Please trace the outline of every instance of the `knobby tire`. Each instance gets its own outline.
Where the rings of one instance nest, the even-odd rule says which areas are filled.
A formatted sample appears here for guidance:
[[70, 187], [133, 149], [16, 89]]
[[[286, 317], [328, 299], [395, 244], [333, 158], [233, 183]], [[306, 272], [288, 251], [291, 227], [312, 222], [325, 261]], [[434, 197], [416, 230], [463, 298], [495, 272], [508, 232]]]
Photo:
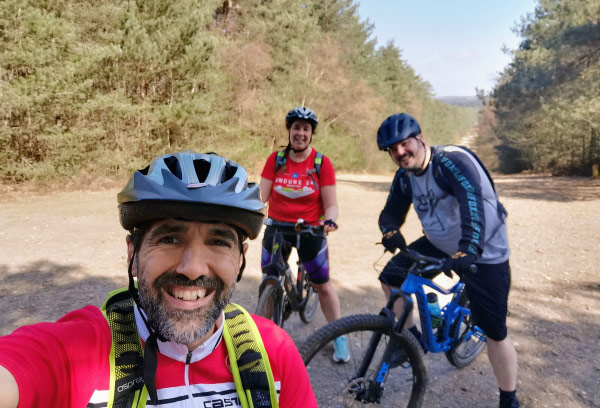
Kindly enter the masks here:
[[[459, 342], [449, 350], [445, 352], [447, 360], [454, 366], [458, 368], [463, 368], [472, 363], [483, 350], [486, 344], [484, 340], [475, 335], [471, 335], [470, 338], [465, 340], [464, 338], [460, 341], [461, 337], [469, 330], [473, 330], [474, 325], [472, 315], [467, 315], [460, 324], [457, 321], [451, 328], [449, 333], [450, 337], [454, 337], [458, 331]], [[470, 304], [464, 293], [459, 303], [460, 305], [469, 308]]]
[[[322, 327], [310, 336], [299, 349], [310, 376], [313, 389], [320, 407], [361, 407], [366, 406], [389, 407], [405, 407], [414, 408], [422, 406], [426, 390], [427, 376], [422, 350], [417, 340], [405, 329], [397, 340], [408, 356], [408, 361], [403, 364], [388, 371], [380, 404], [364, 403], [355, 399], [356, 391], [374, 379], [381, 363], [381, 358], [390, 339], [389, 335], [391, 331], [390, 323], [385, 317], [376, 315], [352, 315], [334, 321]], [[371, 338], [376, 333], [382, 334], [373, 358], [364, 377], [356, 379], [355, 375]], [[333, 340], [342, 335], [347, 336], [350, 359], [347, 363], [336, 363], [332, 361], [333, 347]]]
[[272, 321], [279, 326], [283, 328], [284, 317], [283, 319], [284, 296], [284, 292], [278, 285], [272, 284], [267, 284], [264, 288], [259, 298], [255, 313]]
[[319, 304], [318, 294], [310, 282], [307, 274], [304, 274], [304, 280], [303, 285], [306, 295], [307, 300], [304, 309], [299, 312], [300, 318], [303, 322], [307, 324], [311, 322], [314, 318], [316, 314]]

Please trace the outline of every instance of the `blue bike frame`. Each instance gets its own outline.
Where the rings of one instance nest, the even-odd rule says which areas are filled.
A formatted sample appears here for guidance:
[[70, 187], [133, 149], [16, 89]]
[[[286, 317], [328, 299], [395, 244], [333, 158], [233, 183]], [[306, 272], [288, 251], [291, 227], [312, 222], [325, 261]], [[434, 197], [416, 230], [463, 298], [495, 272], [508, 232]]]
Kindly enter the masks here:
[[[432, 352], [440, 352], [449, 350], [456, 342], [461, 333], [457, 330], [453, 337], [450, 337], [450, 329], [455, 326], [455, 323], [460, 324], [466, 316], [471, 314], [470, 310], [459, 305], [457, 300], [464, 287], [464, 283], [461, 280], [448, 290], [443, 288], [432, 281], [421, 276], [409, 273], [401, 289], [404, 300], [404, 312], [399, 320], [397, 328], [399, 329], [403, 327], [414, 305], [411, 295], [414, 294], [417, 300], [424, 346], [425, 350]], [[447, 295], [453, 295], [453, 301], [450, 302], [441, 309], [442, 317], [442, 325], [437, 329], [437, 333], [434, 334], [426, 294], [424, 290], [425, 285], [442, 294]], [[468, 340], [473, 334], [485, 340], [483, 332], [477, 326], [474, 331], [470, 329], [464, 336]]]

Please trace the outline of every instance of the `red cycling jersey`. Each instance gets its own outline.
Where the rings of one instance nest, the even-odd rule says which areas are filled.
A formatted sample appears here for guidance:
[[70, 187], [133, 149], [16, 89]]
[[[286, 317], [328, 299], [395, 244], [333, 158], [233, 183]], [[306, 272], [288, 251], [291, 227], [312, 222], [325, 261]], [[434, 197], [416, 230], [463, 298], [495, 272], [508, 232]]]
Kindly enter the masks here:
[[[20, 328], [10, 335], [0, 338], [0, 364], [10, 371], [15, 378], [19, 388], [19, 407], [52, 407], [61, 408], [106, 407], [110, 378], [109, 355], [112, 339], [108, 324], [98, 307], [87, 306], [66, 315], [55, 323], [41, 323]], [[185, 345], [159, 342], [158, 367], [155, 381], [158, 392], [159, 406], [173, 408], [192, 406], [205, 407], [236, 407], [240, 406], [232, 374], [230, 368], [226, 346], [222, 338], [222, 327], [201, 346], [189, 353]], [[316, 402], [305, 367], [294, 343], [287, 333], [266, 319], [253, 315], [269, 358], [281, 407], [317, 407]], [[146, 339], [147, 334], [140, 328], [140, 336]]]
[[[268, 216], [279, 221], [294, 222], [301, 218], [311, 225], [318, 225], [321, 218], [324, 214], [324, 210], [321, 198], [321, 187], [336, 185], [334, 167], [328, 157], [323, 156], [322, 164], [319, 175], [312, 173], [312, 178], [308, 171], [314, 169], [314, 162], [317, 151], [314, 148], [308, 158], [301, 162], [296, 162], [288, 157], [285, 165], [281, 167], [275, 173], [275, 165], [277, 152], [272, 153], [267, 160], [262, 172], [261, 177], [274, 182], [268, 204]], [[319, 188], [315, 187], [315, 181]]]

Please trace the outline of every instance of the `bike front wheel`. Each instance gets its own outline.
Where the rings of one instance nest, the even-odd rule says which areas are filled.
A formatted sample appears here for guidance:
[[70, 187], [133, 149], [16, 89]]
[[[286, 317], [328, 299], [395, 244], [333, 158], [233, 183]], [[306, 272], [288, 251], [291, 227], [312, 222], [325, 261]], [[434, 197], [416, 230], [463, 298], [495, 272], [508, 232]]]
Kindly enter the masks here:
[[319, 301], [318, 294], [310, 282], [307, 274], [305, 274], [303, 281], [303, 288], [306, 294], [306, 302], [303, 309], [299, 313], [301, 320], [305, 323], [310, 323], [314, 318], [319, 305]]
[[[404, 363], [394, 368], [381, 370], [384, 352], [390, 341], [391, 324], [385, 317], [376, 315], [353, 315], [336, 320], [322, 327], [306, 340], [300, 350], [310, 378], [312, 387], [320, 407], [360, 407], [367, 406], [388, 407], [418, 407], [422, 405], [426, 389], [426, 368], [423, 358], [423, 352], [417, 340], [406, 330], [396, 339], [408, 358]], [[334, 340], [340, 336], [346, 336], [350, 360], [345, 363], [335, 363], [332, 358]], [[380, 380], [385, 378], [385, 389], [381, 389], [377, 392], [373, 390], [376, 379]], [[380, 338], [374, 346], [372, 358], [365, 357], [373, 338]]]
[[[486, 344], [484, 334], [480, 331], [475, 332], [475, 327], [472, 315], [468, 314], [459, 322], [455, 322], [450, 329], [450, 337], [458, 337], [457, 343], [445, 353], [447, 360], [454, 366], [458, 368], [462, 368], [472, 363], [483, 350]], [[468, 299], [463, 299], [461, 304], [468, 309], [470, 304]], [[468, 333], [472, 334], [467, 338]]]
[[284, 318], [284, 310], [287, 298], [285, 292], [282, 288], [275, 284], [267, 284], [260, 295], [256, 309], [255, 314], [266, 318], [272, 321], [279, 326], [283, 328]]

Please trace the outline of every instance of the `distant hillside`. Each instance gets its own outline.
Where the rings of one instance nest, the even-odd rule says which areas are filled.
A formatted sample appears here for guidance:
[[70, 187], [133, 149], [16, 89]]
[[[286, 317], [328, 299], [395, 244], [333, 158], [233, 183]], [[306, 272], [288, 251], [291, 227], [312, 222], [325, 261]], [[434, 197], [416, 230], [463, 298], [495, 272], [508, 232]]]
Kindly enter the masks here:
[[475, 96], [447, 96], [441, 97], [436, 98], [444, 103], [449, 104], [455, 106], [480, 108], [482, 105], [480, 100]]
[[356, 0], [296, 0], [274, 1], [254, 0], [86, 1], [76, 0], [46, 1], [12, 0], [0, 8], [0, 184], [83, 178], [123, 179], [137, 169], [144, 168], [153, 156], [188, 149], [218, 152], [259, 174], [269, 153], [289, 143], [284, 117], [291, 108], [305, 104], [317, 113], [321, 124], [312, 145], [332, 160], [337, 171], [379, 171], [393, 168], [393, 162], [382, 159], [373, 138], [382, 120], [394, 112], [406, 112], [415, 116], [432, 144], [449, 144], [468, 131], [475, 119], [475, 109], [447, 104], [431, 98], [431, 86], [402, 57], [400, 49], [391, 43], [377, 49], [371, 37], [372, 24], [360, 23]]

